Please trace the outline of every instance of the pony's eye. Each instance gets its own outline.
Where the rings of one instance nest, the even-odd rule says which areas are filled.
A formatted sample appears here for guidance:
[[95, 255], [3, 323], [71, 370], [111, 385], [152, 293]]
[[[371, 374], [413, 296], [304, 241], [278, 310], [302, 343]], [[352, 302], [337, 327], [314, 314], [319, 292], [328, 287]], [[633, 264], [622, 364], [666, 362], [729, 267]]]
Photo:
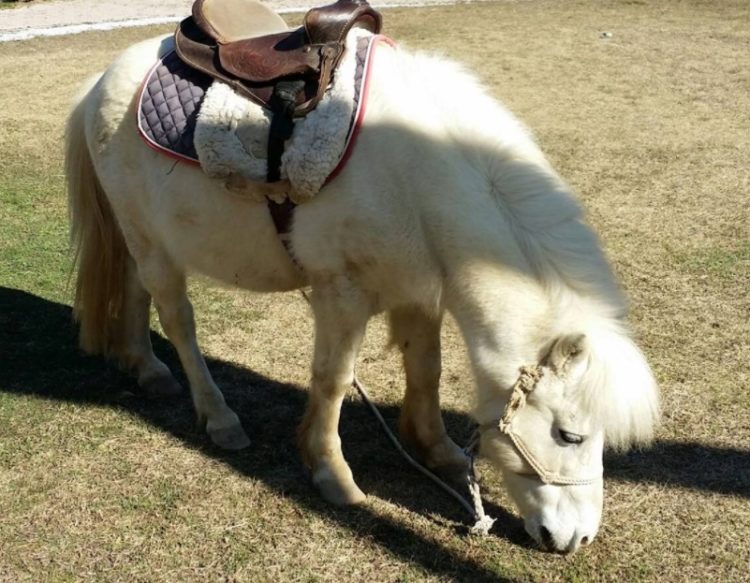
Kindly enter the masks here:
[[560, 429], [559, 434], [562, 440], [568, 443], [575, 444], [581, 444], [584, 440], [584, 436], [570, 432]]

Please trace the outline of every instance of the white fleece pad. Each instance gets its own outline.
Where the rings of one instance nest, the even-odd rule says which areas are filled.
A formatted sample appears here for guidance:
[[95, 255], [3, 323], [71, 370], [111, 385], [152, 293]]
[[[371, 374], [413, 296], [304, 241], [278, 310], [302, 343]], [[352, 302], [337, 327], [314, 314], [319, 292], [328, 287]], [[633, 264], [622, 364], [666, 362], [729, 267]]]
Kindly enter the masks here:
[[[281, 179], [289, 182], [292, 191], [287, 193], [294, 203], [301, 203], [315, 195], [322, 187], [343, 156], [359, 100], [355, 77], [362, 78], [362, 74], [357, 75], [358, 47], [367, 46], [367, 41], [372, 36], [370, 32], [355, 28], [350, 31], [346, 40], [346, 49], [331, 85], [316, 108], [305, 117], [296, 121], [292, 137], [286, 142], [281, 167]], [[264, 108], [237, 94], [226, 84], [215, 81], [207, 91], [198, 117], [194, 136], [195, 146], [202, 168], [209, 176], [225, 179], [228, 188], [242, 189], [247, 181], [264, 183], [267, 175], [267, 143], [272, 114]]]

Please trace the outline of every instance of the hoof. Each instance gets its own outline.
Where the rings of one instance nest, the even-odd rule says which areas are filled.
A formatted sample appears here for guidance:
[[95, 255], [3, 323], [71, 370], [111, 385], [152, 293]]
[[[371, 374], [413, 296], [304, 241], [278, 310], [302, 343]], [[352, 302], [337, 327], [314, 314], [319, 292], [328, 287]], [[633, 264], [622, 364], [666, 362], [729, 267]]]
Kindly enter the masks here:
[[337, 506], [347, 506], [359, 504], [366, 500], [366, 496], [360, 489], [353, 480], [340, 481], [326, 471], [319, 471], [312, 480], [325, 500], [330, 503]]
[[145, 381], [138, 385], [148, 398], [156, 399], [176, 396], [182, 392], [182, 387], [172, 375], [154, 377]]
[[457, 483], [464, 483], [470, 471], [470, 460], [464, 452], [451, 440], [447, 439], [446, 441], [435, 446], [431, 450], [424, 460], [426, 466], [441, 477], [450, 481], [454, 481]]
[[464, 487], [466, 484], [469, 477], [470, 469], [468, 461], [465, 463], [455, 463], [430, 467], [431, 471], [450, 484], [454, 486]]
[[219, 447], [226, 450], [240, 450], [250, 446], [250, 441], [240, 424], [229, 427], [210, 430], [207, 431], [213, 443]]

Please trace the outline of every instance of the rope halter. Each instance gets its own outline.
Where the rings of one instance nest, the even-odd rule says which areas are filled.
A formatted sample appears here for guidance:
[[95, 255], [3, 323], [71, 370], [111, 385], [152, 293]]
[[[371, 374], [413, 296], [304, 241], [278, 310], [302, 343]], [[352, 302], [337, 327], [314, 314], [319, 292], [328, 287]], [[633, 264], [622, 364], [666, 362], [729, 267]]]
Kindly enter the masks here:
[[487, 428], [494, 428], [509, 437], [520, 455], [536, 473], [543, 483], [553, 485], [586, 485], [594, 483], [602, 477], [601, 470], [594, 475], [582, 477], [564, 475], [546, 468], [542, 462], [527, 444], [530, 440], [526, 440], [516, 431], [513, 421], [516, 416], [526, 405], [527, 397], [538, 385], [545, 373], [540, 365], [522, 366], [519, 376], [512, 388], [512, 392], [501, 417], [496, 424], [491, 423], [479, 429], [482, 434]]

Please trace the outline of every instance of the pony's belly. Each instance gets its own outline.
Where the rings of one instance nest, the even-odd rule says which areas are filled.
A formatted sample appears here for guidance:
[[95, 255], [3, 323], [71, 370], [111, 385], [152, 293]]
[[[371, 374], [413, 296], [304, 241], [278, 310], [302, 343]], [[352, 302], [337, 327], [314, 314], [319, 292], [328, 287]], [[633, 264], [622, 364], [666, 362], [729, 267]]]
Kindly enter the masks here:
[[196, 271], [225, 283], [245, 289], [268, 292], [295, 289], [305, 284], [302, 273], [294, 264], [282, 244], [271, 220], [266, 204], [229, 193], [220, 181], [208, 178], [200, 170], [185, 167], [173, 172], [173, 183], [164, 191], [162, 203], [157, 213], [160, 235], [171, 257], [186, 271]]
[[220, 241], [193, 239], [195, 233], [175, 236], [169, 243], [169, 247], [180, 247], [171, 253], [187, 272], [198, 272], [221, 282], [244, 289], [262, 292], [286, 291], [301, 287], [306, 284], [302, 274], [289, 266], [290, 260], [288, 256], [278, 257], [273, 248], [279, 244], [278, 239], [253, 236], [250, 223], [242, 228], [228, 228], [225, 233], [226, 240]]

